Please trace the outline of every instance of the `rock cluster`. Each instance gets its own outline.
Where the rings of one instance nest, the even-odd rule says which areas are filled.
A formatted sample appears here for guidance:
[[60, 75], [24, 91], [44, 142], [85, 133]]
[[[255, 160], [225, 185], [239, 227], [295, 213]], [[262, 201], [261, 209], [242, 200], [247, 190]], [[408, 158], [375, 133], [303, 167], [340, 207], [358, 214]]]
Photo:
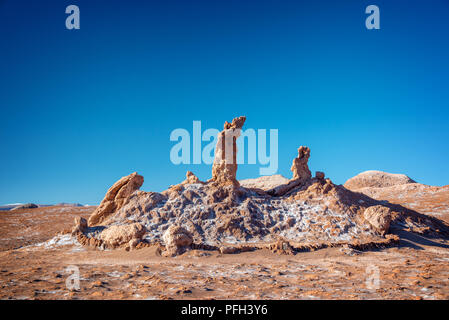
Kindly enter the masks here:
[[[185, 180], [161, 193], [138, 191], [143, 182], [143, 177], [135, 173], [122, 178], [110, 188], [100, 205], [91, 216], [88, 223], [80, 219], [76, 221], [73, 231], [83, 243], [111, 248], [121, 247], [132, 248], [155, 244], [164, 248], [162, 255], [167, 256], [179, 255], [189, 249], [217, 250], [223, 254], [253, 250], [257, 243], [279, 253], [290, 254], [300, 251], [349, 244], [355, 248], [369, 248], [395, 244], [398, 240], [387, 233], [393, 228], [401, 228], [405, 225], [413, 226], [412, 230], [430, 230], [436, 234], [444, 232], [449, 234], [449, 227], [433, 218], [426, 217], [400, 206], [388, 204], [371, 198], [361, 193], [351, 191], [326, 179], [323, 172], [317, 172], [313, 178], [308, 167], [310, 152], [308, 147], [301, 146], [291, 168], [293, 177], [287, 181], [277, 178], [281, 184], [270, 189], [253, 187], [249, 184], [240, 185], [236, 178], [236, 142], [246, 118], [240, 117], [226, 123], [218, 138], [211, 180], [202, 183], [192, 172], [187, 172]], [[250, 182], [255, 185], [263, 180], [266, 186], [268, 179]]]

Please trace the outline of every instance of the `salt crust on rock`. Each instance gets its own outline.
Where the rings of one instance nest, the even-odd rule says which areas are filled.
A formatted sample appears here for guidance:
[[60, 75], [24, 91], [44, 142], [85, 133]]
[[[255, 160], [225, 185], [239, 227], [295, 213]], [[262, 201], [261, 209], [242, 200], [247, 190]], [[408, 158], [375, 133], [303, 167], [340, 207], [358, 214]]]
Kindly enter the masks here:
[[[369, 248], [397, 244], [398, 236], [388, 234], [389, 230], [409, 228], [435, 234], [449, 234], [449, 227], [438, 219], [422, 215], [400, 206], [373, 199], [361, 193], [351, 191], [324, 178], [324, 173], [318, 172], [313, 179], [308, 164], [310, 149], [304, 146], [299, 147], [297, 156], [292, 163], [292, 178], [267, 190], [241, 186], [236, 177], [236, 142], [246, 118], [238, 117], [230, 123], [226, 122], [217, 142], [211, 180], [202, 183], [192, 172], [187, 172], [185, 180], [161, 193], [140, 191], [144, 178], [135, 173], [120, 179], [108, 191], [102, 202], [89, 219], [89, 227], [82, 221], [76, 221], [74, 231], [82, 243], [96, 246], [119, 247], [126, 246], [130, 248], [145, 245], [158, 245], [164, 247], [163, 255], [168, 256], [178, 255], [190, 249], [218, 250], [222, 253], [235, 253], [263, 247], [284, 254], [293, 254], [298, 251], [345, 245], [362, 250]], [[230, 150], [234, 151], [232, 157], [226, 156]], [[235, 137], [229, 140], [225, 139], [228, 134]], [[100, 232], [95, 225], [99, 225], [104, 229]]]

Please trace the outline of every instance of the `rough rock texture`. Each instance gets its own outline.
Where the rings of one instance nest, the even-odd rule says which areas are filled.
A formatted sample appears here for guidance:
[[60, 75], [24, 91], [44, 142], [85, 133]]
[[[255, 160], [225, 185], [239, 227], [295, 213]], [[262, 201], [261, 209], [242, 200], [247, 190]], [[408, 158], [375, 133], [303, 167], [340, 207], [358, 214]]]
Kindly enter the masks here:
[[166, 231], [163, 236], [163, 239], [166, 245], [166, 251], [163, 255], [173, 256], [184, 253], [192, 243], [193, 241], [191, 233], [184, 228], [180, 226], [176, 225], [171, 225]]
[[[311, 181], [311, 173], [308, 167], [308, 160], [310, 156], [310, 148], [301, 145], [298, 149], [298, 156], [294, 159], [292, 164], [291, 169], [293, 175], [291, 179], [286, 183], [275, 187], [267, 191], [267, 193], [273, 196], [281, 196], [285, 195], [289, 192], [295, 188], [305, 185]], [[321, 172], [317, 174], [321, 176]], [[322, 177], [324, 179], [324, 173]]]
[[241, 129], [245, 123], [246, 117], [242, 116], [237, 118], [233, 119], [232, 123], [225, 122], [223, 131], [219, 133], [215, 150], [215, 155], [212, 170], [212, 180], [218, 184], [227, 185], [231, 184], [239, 187], [239, 183], [236, 179], [237, 163], [237, 148], [236, 141], [241, 133]]
[[195, 176], [195, 174], [190, 171], [187, 171], [186, 175], [186, 179], [181, 183], [183, 184], [187, 184], [202, 183], [204, 183], [199, 180], [199, 178]]
[[388, 233], [389, 228], [391, 220], [391, 210], [387, 207], [380, 205], [375, 205], [377, 206], [372, 206], [365, 209], [363, 216], [372, 227], [378, 232], [383, 235]]
[[269, 176], [262, 176], [258, 178], [252, 179], [239, 180], [241, 186], [247, 188], [251, 188], [260, 189], [266, 191], [274, 188], [280, 185], [281, 185], [285, 184], [289, 182], [289, 179], [288, 179], [283, 176], [279, 174], [275, 175]]
[[138, 223], [130, 223], [132, 224], [119, 225], [115, 225], [111, 226], [103, 231], [99, 235], [99, 239], [103, 241], [107, 246], [112, 248], [119, 247], [125, 244], [129, 244], [131, 242], [140, 241], [146, 232], [145, 227]]
[[299, 179], [294, 179], [296, 180], [290, 180], [285, 184], [280, 185], [274, 188], [267, 191], [268, 194], [277, 197], [285, 195], [290, 191], [300, 186], [301, 184]]
[[293, 255], [294, 253], [294, 249], [290, 244], [289, 242], [281, 238], [276, 242], [274, 243], [270, 246], [270, 249], [272, 252], [287, 255]]
[[364, 188], [370, 187], [381, 188], [412, 183], [416, 183], [412, 179], [405, 175], [401, 174], [393, 174], [380, 171], [365, 171], [352, 178], [347, 181], [344, 185], [347, 189], [355, 191]]
[[[332, 244], [352, 243], [356, 240], [361, 243], [382, 244], [384, 240], [381, 233], [365, 220], [364, 213], [367, 208], [381, 204], [377, 201], [359, 193], [352, 192], [327, 180], [311, 179], [308, 184], [294, 189], [287, 195], [280, 197], [275, 197], [262, 193], [231, 185], [217, 187], [214, 183], [178, 185], [161, 194], [157, 193], [140, 191], [131, 196], [128, 203], [106, 221], [111, 226], [136, 222], [141, 223], [148, 230], [143, 239], [146, 243], [160, 243], [166, 246], [167, 255], [179, 254], [187, 248], [179, 249], [166, 242], [164, 235], [170, 227], [181, 226], [192, 236], [193, 244], [214, 247], [234, 247], [243, 244], [270, 243], [277, 242], [280, 236], [287, 241], [299, 243], [298, 247], [328, 247]], [[445, 228], [437, 221], [408, 211], [401, 207], [392, 207], [392, 222], [398, 228], [412, 228], [416, 229], [430, 227], [428, 231], [436, 232]], [[225, 252], [241, 251], [227, 248]]]
[[[240, 185], [236, 179], [237, 164], [227, 161], [224, 155], [230, 148], [235, 150], [235, 140], [223, 145], [223, 137], [229, 132], [241, 129], [246, 118], [240, 117], [225, 125], [218, 144], [210, 181], [202, 182], [189, 171], [185, 180], [161, 193], [136, 191], [143, 181], [136, 174], [123, 178], [112, 187], [105, 198], [103, 208], [109, 201], [114, 203], [114, 210], [108, 210], [107, 216], [97, 213], [106, 211], [100, 206], [90, 219], [96, 221], [101, 217], [102, 231], [92, 225], [79, 237], [83, 243], [98, 245], [105, 243], [109, 246], [127, 245], [131, 248], [137, 246], [135, 238], [147, 245], [156, 245], [165, 247], [163, 254], [169, 256], [180, 254], [190, 248], [209, 250], [218, 250], [223, 253], [239, 252], [263, 247], [284, 254], [292, 254], [299, 251], [346, 245], [361, 250], [397, 244], [399, 237], [386, 233], [404, 230], [439, 237], [449, 237], [449, 226], [439, 220], [391, 203], [380, 201], [333, 183], [318, 172], [313, 179], [307, 163], [310, 155], [310, 148], [300, 147], [292, 166], [293, 178], [286, 183], [266, 191], [261, 188], [247, 188]], [[139, 226], [137, 237], [133, 232], [117, 231], [130, 225]], [[118, 206], [116, 199], [121, 199]]]
[[88, 228], [88, 224], [86, 219], [82, 217], [76, 217], [75, 220], [75, 225], [72, 230], [72, 235], [74, 235], [78, 233], [82, 233], [86, 232]]
[[401, 205], [409, 209], [432, 216], [435, 216], [449, 223], [449, 185], [440, 187], [426, 185], [414, 182], [410, 182], [409, 178], [404, 175], [391, 174], [387, 173], [382, 173], [383, 176], [389, 176], [394, 178], [399, 177], [394, 185], [391, 183], [379, 183], [379, 175], [373, 174], [361, 174], [364, 178], [359, 180], [359, 176], [349, 179], [345, 186], [354, 191], [362, 193], [374, 199], [381, 201], [386, 201], [395, 204]]
[[291, 170], [293, 174], [292, 180], [299, 180], [299, 183], [303, 183], [311, 179], [311, 173], [308, 167], [308, 160], [310, 156], [310, 148], [304, 146], [300, 146], [298, 150], [298, 157], [296, 157], [293, 161], [291, 168]]
[[107, 192], [104, 198], [98, 207], [89, 219], [88, 223], [90, 226], [97, 225], [103, 222], [107, 217], [115, 212], [121, 208], [124, 204], [129, 196], [135, 191], [139, 189], [142, 185], [144, 181], [143, 177], [135, 172], [125, 177], [123, 177], [112, 186]]

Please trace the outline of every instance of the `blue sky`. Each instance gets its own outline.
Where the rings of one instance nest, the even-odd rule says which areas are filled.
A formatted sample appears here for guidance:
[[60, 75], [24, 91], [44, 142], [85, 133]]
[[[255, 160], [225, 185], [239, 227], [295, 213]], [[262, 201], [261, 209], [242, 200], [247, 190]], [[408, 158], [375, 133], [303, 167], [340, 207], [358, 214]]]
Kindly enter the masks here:
[[[312, 171], [321, 170], [336, 183], [341, 183], [360, 172], [373, 169], [405, 174], [422, 183], [434, 185], [449, 185], [448, 155], [449, 72], [449, 0], [415, 1], [244, 1], [240, 0], [206, 1], [101, 1], [44, 1], [0, 0], [0, 151], [0, 203], [29, 202], [41, 203], [78, 202], [92, 204], [99, 203], [107, 189], [120, 177], [136, 171], [145, 176], [144, 191], [160, 191], [183, 180], [186, 170], [191, 170], [204, 180], [210, 178], [211, 165], [173, 165], [168, 155], [174, 143], [169, 140], [170, 132], [177, 127], [192, 130], [192, 121], [201, 119], [203, 128], [222, 128], [223, 122], [241, 115], [247, 115], [246, 128], [279, 129], [279, 173], [291, 177], [289, 169], [300, 145], [311, 147], [310, 167]], [[79, 5], [81, 13], [81, 30], [65, 29], [65, 7], [71, 4]], [[381, 30], [365, 29], [365, 7], [371, 4], [379, 5]], [[258, 176], [260, 164], [239, 166], [238, 179]]]

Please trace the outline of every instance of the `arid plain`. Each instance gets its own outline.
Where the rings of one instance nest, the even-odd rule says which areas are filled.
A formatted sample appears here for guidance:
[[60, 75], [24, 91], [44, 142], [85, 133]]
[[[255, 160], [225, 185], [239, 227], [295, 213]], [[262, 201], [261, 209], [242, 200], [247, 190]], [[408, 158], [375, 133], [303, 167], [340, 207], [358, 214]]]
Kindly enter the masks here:
[[449, 186], [438, 187], [421, 184], [404, 175], [373, 171], [364, 172], [350, 179], [343, 185], [336, 185], [322, 172], [311, 173], [307, 165], [311, 150], [301, 145], [292, 163], [292, 178], [288, 179], [278, 175], [238, 181], [236, 177], [237, 166], [225, 156], [226, 150], [235, 149], [235, 138], [228, 147], [225, 140], [228, 133], [238, 134], [245, 121], [243, 116], [225, 124], [217, 143], [211, 180], [201, 181], [191, 172], [187, 172], [185, 180], [161, 193], [140, 191], [144, 178], [135, 172], [120, 179], [109, 189], [99, 207], [69, 206], [30, 207], [0, 212], [0, 299], [438, 299], [449, 299]]

